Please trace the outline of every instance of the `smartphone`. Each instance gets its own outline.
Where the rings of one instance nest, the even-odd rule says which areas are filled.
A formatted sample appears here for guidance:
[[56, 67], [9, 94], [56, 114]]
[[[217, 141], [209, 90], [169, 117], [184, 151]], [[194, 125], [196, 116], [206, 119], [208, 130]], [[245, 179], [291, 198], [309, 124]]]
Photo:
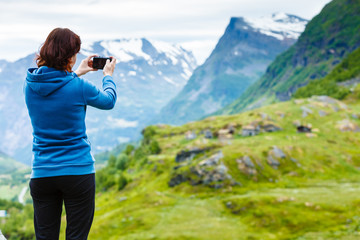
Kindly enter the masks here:
[[106, 63], [106, 62], [108, 58], [111, 62], [112, 60], [111, 58], [101, 57], [93, 57], [93, 68], [96, 69], [103, 69]]

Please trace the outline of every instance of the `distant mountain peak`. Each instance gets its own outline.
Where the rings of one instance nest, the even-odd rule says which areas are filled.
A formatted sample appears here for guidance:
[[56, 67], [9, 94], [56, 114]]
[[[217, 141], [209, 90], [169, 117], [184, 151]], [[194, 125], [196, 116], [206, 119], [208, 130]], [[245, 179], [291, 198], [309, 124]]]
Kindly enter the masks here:
[[[302, 18], [289, 14], [281, 12], [277, 12], [270, 15], [256, 18], [251, 18], [249, 17], [243, 18], [244, 22], [250, 27], [256, 31], [260, 32], [263, 34], [274, 37], [280, 40], [283, 40], [287, 38], [293, 39], [297, 39], [304, 30], [308, 21]], [[247, 27], [246, 25], [242, 28]]]
[[100, 54], [106, 56], [110, 55], [115, 57], [121, 62], [130, 62], [130, 61], [142, 58], [149, 62], [150, 65], [157, 65], [156, 59], [158, 59], [160, 55], [170, 60], [171, 65], [177, 65], [179, 62], [179, 56], [182, 56], [186, 58], [186, 62], [191, 64], [192, 69], [197, 65], [195, 59], [196, 58], [189, 58], [188, 56], [193, 54], [191, 52], [186, 50], [177, 44], [161, 41], [151, 40], [144, 38], [123, 38], [121, 39], [111, 40], [107, 40], [99, 41], [91, 43], [83, 44], [81, 52], [86, 55], [96, 54]]

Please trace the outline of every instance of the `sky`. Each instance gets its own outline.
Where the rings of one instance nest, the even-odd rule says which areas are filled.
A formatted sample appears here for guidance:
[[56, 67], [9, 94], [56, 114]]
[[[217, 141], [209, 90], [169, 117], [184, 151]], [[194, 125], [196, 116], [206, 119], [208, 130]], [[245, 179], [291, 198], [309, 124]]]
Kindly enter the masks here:
[[64, 0], [60, 1], [36, 0], [18, 0], [14, 1], [0, 0], [0, 59], [5, 59], [9, 61], [14, 61], [29, 54], [37, 52], [51, 30], [57, 27], [66, 27], [72, 30], [80, 36], [83, 43], [89, 43], [94, 41], [127, 38], [146, 38], [180, 44], [186, 49], [191, 50], [200, 64], [208, 57], [219, 39], [223, 34], [229, 22], [231, 17], [256, 17], [267, 16], [278, 11], [296, 15], [309, 20], [319, 13], [330, 0]]

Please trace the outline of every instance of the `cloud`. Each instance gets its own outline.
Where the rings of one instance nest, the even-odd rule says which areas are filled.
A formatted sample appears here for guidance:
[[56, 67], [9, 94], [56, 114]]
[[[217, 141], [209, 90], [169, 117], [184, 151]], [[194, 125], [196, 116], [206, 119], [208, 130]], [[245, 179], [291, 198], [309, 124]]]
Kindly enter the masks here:
[[[324, 5], [331, 0], [291, 0], [193, 0], [149, 0], [76, 0], [51, 1], [41, 0], [24, 0], [10, 1], [0, 0], [1, 7], [0, 12], [0, 46], [1, 58], [12, 59], [26, 56], [22, 52], [30, 53], [29, 49], [25, 52], [23, 49], [34, 46], [36, 41], [37, 45], [32, 51], [36, 51], [51, 30], [56, 27], [68, 27], [80, 35], [83, 41], [93, 41], [97, 40], [136, 37], [142, 37], [178, 43], [184, 43], [193, 50], [199, 52], [199, 41], [204, 41], [203, 50], [208, 45], [206, 52], [210, 52], [214, 46], [210, 46], [210, 42], [216, 42], [223, 33], [229, 21], [231, 16], [246, 16], [256, 17], [280, 11], [297, 15], [309, 19], [319, 12]], [[200, 56], [200, 52], [194, 54]], [[13, 44], [14, 39], [17, 45]]]
[[112, 116], [108, 116], [110, 117], [107, 117], [107, 124], [113, 127], [122, 128], [132, 128], [137, 127], [138, 123], [137, 121], [128, 121], [124, 119], [119, 118], [121, 119], [113, 118]]

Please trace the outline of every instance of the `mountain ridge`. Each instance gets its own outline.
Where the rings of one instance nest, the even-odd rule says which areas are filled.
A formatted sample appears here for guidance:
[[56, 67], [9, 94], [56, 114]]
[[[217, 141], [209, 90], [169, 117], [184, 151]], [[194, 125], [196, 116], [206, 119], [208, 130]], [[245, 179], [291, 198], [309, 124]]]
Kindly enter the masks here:
[[[196, 69], [185, 86], [176, 97], [171, 100], [150, 123], [161, 123], [180, 124], [200, 118], [217, 110], [230, 103], [234, 100], [246, 89], [261, 76], [270, 62], [274, 59], [276, 55], [290, 47], [297, 40], [290, 38], [284, 38], [280, 40], [267, 32], [266, 34], [262, 33], [259, 29], [252, 28], [243, 17], [232, 17], [227, 27], [224, 34], [220, 39], [213, 51], [204, 63]], [[301, 23], [301, 18], [297, 18], [297, 24]], [[303, 20], [301, 24], [305, 25], [307, 21]], [[291, 16], [285, 15], [287, 19], [291, 19]]]
[[[86, 124], [88, 137], [92, 143], [94, 153], [113, 148], [120, 143], [137, 139], [146, 121], [150, 118], [174, 95], [178, 92], [187, 81], [189, 76], [196, 65], [196, 61], [192, 53], [179, 45], [144, 39], [109, 40], [99, 41], [84, 45], [79, 54], [74, 70], [86, 56], [85, 55], [95, 54], [107, 56], [112, 55], [121, 58], [118, 62], [113, 76], [117, 84], [118, 98], [115, 109], [109, 112], [105, 111], [101, 113], [90, 106], [87, 110]], [[28, 67], [35, 67], [35, 54], [31, 54], [14, 62], [1, 61], [0, 79], [2, 95], [0, 99], [0, 149], [20, 161], [30, 165], [31, 157], [32, 130], [24, 100], [22, 89]], [[84, 78], [101, 88], [102, 71], [88, 73]], [[143, 53], [143, 49], [150, 54]]]
[[353, 0], [334, 0], [326, 5], [319, 14], [312, 19], [307, 25], [305, 30], [298, 39], [297, 43], [276, 58], [272, 64], [268, 67], [265, 74], [241, 96], [235, 101], [214, 114], [231, 114], [246, 110], [252, 109], [272, 102], [288, 100], [297, 89], [306, 85], [310, 81], [324, 77], [328, 73], [348, 54], [360, 46], [360, 18], [358, 14], [360, 10], [360, 2]]

